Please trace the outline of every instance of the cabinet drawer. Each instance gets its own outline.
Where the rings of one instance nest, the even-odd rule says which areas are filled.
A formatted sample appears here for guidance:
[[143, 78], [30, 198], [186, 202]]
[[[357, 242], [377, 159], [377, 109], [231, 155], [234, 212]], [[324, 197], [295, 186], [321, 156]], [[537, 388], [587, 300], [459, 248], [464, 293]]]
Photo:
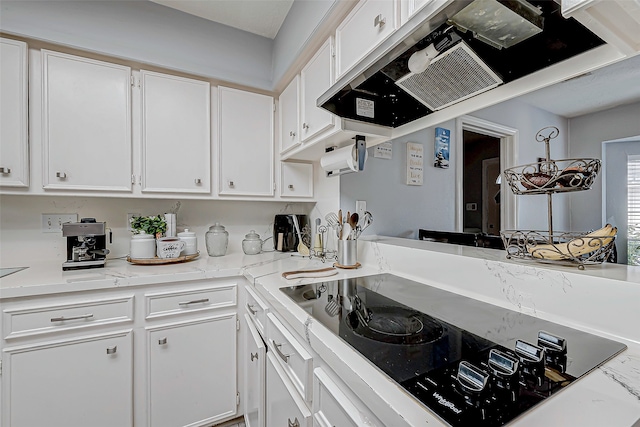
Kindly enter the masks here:
[[314, 383], [313, 422], [314, 427], [330, 427], [334, 426], [349, 427], [370, 427], [377, 426], [382, 427], [381, 422], [377, 420], [359, 400], [349, 398], [336, 382], [335, 383], [321, 367], [314, 370], [313, 379]]
[[273, 352], [282, 367], [300, 394], [307, 402], [311, 402], [312, 398], [312, 381], [313, 359], [311, 355], [272, 313], [267, 313], [267, 343], [269, 350]]
[[5, 339], [44, 334], [65, 330], [71, 330], [133, 321], [133, 295], [123, 297], [94, 300], [85, 300], [63, 304], [34, 306], [30, 307], [9, 308], [3, 310], [4, 335]]
[[258, 330], [263, 337], [265, 337], [266, 331], [267, 314], [269, 310], [268, 306], [261, 299], [249, 286], [245, 286], [247, 297], [246, 310]]
[[266, 427], [311, 427], [312, 416], [304, 401], [299, 396], [296, 389], [282, 369], [279, 362], [272, 352], [267, 352], [266, 375]]
[[149, 294], [145, 295], [146, 303], [146, 319], [159, 317], [170, 316], [182, 314], [189, 312], [198, 312], [236, 306], [237, 300], [237, 287], [234, 282], [233, 284], [229, 284], [188, 289], [177, 291]]

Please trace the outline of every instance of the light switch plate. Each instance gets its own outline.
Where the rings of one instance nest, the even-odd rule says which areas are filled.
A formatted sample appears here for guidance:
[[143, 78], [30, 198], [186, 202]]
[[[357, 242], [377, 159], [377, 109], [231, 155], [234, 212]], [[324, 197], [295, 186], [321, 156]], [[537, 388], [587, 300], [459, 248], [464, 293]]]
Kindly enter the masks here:
[[78, 213], [70, 214], [57, 214], [43, 213], [41, 217], [42, 221], [42, 232], [47, 233], [56, 233], [61, 232], [62, 228], [62, 224], [68, 222], [78, 222]]
[[363, 218], [366, 210], [366, 201], [357, 200], [355, 204], [355, 209], [359, 216], [359, 218]]

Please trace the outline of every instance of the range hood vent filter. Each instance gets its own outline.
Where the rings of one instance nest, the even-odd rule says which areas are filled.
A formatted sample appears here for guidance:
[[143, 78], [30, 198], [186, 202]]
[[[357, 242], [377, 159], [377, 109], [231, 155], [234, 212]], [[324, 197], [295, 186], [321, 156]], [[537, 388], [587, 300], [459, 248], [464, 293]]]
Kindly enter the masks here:
[[502, 83], [501, 78], [490, 69], [469, 47], [466, 43], [461, 42], [435, 58], [424, 72], [418, 73], [409, 73], [395, 83], [413, 97], [433, 111], [436, 111], [496, 87]]

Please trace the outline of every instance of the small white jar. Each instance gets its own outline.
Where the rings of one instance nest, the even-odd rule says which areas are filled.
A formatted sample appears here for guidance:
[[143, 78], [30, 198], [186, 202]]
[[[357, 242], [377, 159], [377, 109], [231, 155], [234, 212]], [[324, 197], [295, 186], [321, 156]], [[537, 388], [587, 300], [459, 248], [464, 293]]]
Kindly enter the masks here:
[[140, 233], [132, 236], [130, 243], [130, 250], [129, 254], [131, 259], [146, 259], [155, 258], [156, 254], [156, 244], [155, 237], [142, 231]]
[[185, 229], [183, 232], [177, 233], [179, 239], [185, 242], [185, 247], [181, 253], [182, 256], [189, 255], [193, 255], [197, 253], [197, 240], [196, 233], [188, 230], [190, 229]]

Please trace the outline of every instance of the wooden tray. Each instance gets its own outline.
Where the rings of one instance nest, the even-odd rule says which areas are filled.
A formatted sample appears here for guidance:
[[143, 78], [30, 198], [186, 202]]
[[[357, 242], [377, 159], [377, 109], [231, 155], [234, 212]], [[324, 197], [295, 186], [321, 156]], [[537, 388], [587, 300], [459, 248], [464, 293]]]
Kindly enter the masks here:
[[192, 260], [196, 258], [200, 255], [199, 251], [195, 254], [182, 256], [175, 258], [171, 258], [163, 259], [158, 257], [146, 259], [133, 259], [127, 256], [126, 260], [132, 264], [147, 265], [158, 265], [175, 263], [186, 262]]

